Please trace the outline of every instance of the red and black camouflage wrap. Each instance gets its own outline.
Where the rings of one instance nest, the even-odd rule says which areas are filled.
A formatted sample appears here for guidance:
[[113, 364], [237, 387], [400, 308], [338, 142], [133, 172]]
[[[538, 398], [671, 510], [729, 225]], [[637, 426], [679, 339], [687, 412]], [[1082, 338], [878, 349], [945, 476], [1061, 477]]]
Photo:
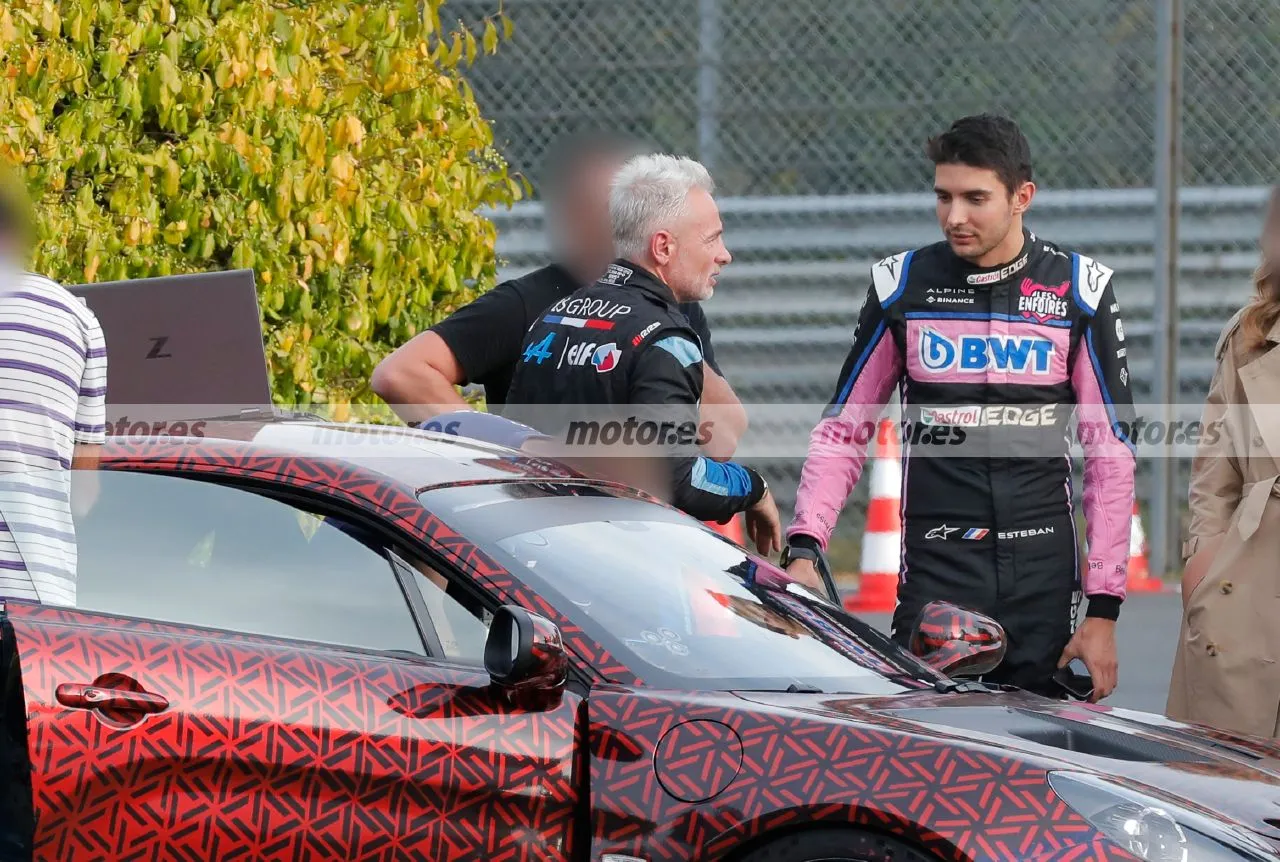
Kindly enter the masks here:
[[823, 704], [867, 723], [857, 727], [746, 703], [730, 694], [701, 693], [695, 701], [683, 696], [612, 688], [593, 692], [588, 703], [592, 732], [590, 773], [593, 854], [627, 854], [655, 862], [712, 860], [761, 836], [809, 826], [857, 826], [903, 838], [944, 860], [1134, 860], [1059, 800], [1047, 784], [1045, 767], [1025, 758], [996, 756], [951, 738], [931, 738], [916, 725], [866, 711], [855, 702], [827, 698]]
[[[535, 710], [505, 697], [482, 670], [408, 661], [314, 645], [136, 619], [124, 629], [105, 615], [9, 602], [6, 613], [18, 632], [41, 859], [416, 859], [501, 861], [599, 859], [611, 852], [650, 860], [712, 861], [761, 839], [814, 825], [855, 826], [896, 836], [945, 860], [1132, 860], [1052, 794], [1045, 775], [1066, 763], [985, 745], [893, 715], [893, 700], [842, 696], [769, 694], [647, 691], [641, 679], [476, 546], [423, 508], [415, 494], [426, 482], [394, 479], [370, 466], [234, 441], [115, 440], [108, 442], [103, 466], [291, 486], [360, 511], [416, 537], [502, 602], [542, 616], [560, 629], [569, 662], [593, 688], [586, 702], [570, 691]], [[175, 708], [157, 714], [101, 720], [92, 710], [57, 708], [40, 697], [62, 683], [126, 682], [109, 674], [125, 675], [145, 691], [165, 691]], [[906, 695], [916, 707], [951, 705], [951, 696], [916, 690]], [[1264, 757], [1276, 757], [1276, 744], [1221, 736]], [[205, 688], [174, 693], [178, 681], [207, 680]], [[954, 621], [938, 620], [935, 636], [952, 633]], [[555, 638], [542, 637], [538, 648], [554, 654]], [[863, 645], [849, 641], [850, 654], [864, 660]]]
[[946, 669], [952, 677], [984, 673], [996, 667], [1005, 656], [1006, 640], [998, 622], [943, 602], [930, 602], [922, 608], [913, 632], [910, 648], [912, 653], [936, 669]]
[[411, 486], [397, 482], [384, 473], [341, 460], [304, 456], [293, 453], [264, 454], [264, 445], [225, 440], [185, 442], [146, 438], [125, 438], [110, 441], [102, 459], [104, 468], [223, 475], [244, 480], [265, 480], [321, 493], [334, 501], [352, 505], [416, 537], [474, 579], [503, 602], [518, 605], [547, 618], [560, 628], [566, 649], [579, 660], [574, 665], [594, 681], [641, 685], [643, 681], [562, 613], [511, 575], [506, 568], [421, 506]]
[[558, 701], [569, 674], [568, 660], [558, 629], [548, 619], [519, 608], [503, 607], [492, 622], [485, 652], [485, 665], [494, 683], [501, 688], [509, 699], [529, 709], [547, 709]]
[[[297, 643], [142, 621], [128, 630], [102, 625], [102, 615], [9, 602], [9, 617], [25, 624], [18, 642], [27, 706], [35, 810], [39, 813], [35, 836], [37, 860], [304, 859], [393, 860], [410, 858], [536, 860], [572, 858], [578, 796], [576, 711], [581, 699], [567, 692], [553, 710], [527, 712], [499, 695], [483, 672], [433, 667], [428, 676], [410, 663], [328, 649], [299, 650]], [[127, 730], [88, 711], [41, 703], [37, 693], [69, 680], [89, 682], [122, 670], [146, 690], [171, 692], [174, 709], [145, 717]], [[177, 680], [204, 679], [207, 689], [181, 692]]]
[[549, 687], [561, 684], [565, 681], [568, 671], [567, 659], [564, 649], [562, 638], [557, 628], [547, 619], [538, 615], [529, 615], [533, 626], [532, 639], [533, 661], [537, 669], [529, 683], [532, 687]]
[[[258, 859], [324, 859], [478, 858], [522, 860], [567, 858], [573, 837], [575, 703], [570, 695], [534, 726], [522, 711], [506, 722], [501, 711], [522, 705], [494, 697], [487, 674], [459, 672], [455, 689], [396, 675], [405, 668], [389, 662], [373, 671], [317, 644], [313, 654], [250, 635], [226, 636], [145, 620], [130, 621], [130, 632], [92, 625], [95, 615], [9, 603], [10, 617], [54, 623], [26, 629], [44, 640], [19, 643], [33, 772], [36, 811], [61, 813], [41, 818], [35, 837], [38, 858], [98, 859], [121, 851], [108, 828], [117, 815], [127, 818], [130, 836], [151, 835], [151, 841], [131, 841], [130, 859], [208, 858], [225, 850]], [[579, 628], [470, 542], [425, 510], [409, 488], [374, 470], [340, 460], [272, 453], [263, 445], [231, 440], [110, 439], [101, 458], [104, 469], [211, 475], [302, 488], [365, 512], [418, 538], [504, 602], [521, 606], [551, 619], [587, 680], [639, 681]], [[148, 716], [147, 745], [159, 756], [152, 773], [136, 767], [138, 736], [121, 738], [86, 711], [75, 726], [48, 720], [54, 709], [37, 694], [68, 680], [89, 683], [114, 670], [154, 679], [152, 690], [190, 675], [183, 663], [198, 662], [200, 678], [220, 680], [219, 689], [198, 694], [196, 702], [213, 713], [190, 719], [177, 714]], [[463, 750], [475, 744], [473, 758], [440, 752], [458, 786], [474, 788], [471, 794], [449, 788], [430, 761], [432, 746], [416, 750], [417, 762], [397, 761], [387, 753], [406, 746], [423, 719], [438, 715], [454, 723], [469, 715], [478, 725], [459, 739]], [[318, 714], [360, 717], [377, 733], [351, 733], [293, 718]], [[546, 798], [531, 795], [527, 811], [485, 794], [532, 779]], [[100, 799], [75, 799], [76, 789], [86, 786], [85, 768], [96, 770], [88, 785], [102, 790]], [[487, 821], [510, 825], [496, 834], [476, 833], [475, 824]], [[231, 767], [236, 760], [256, 765], [257, 774], [246, 778]], [[89, 655], [112, 655], [111, 666], [90, 666]], [[217, 753], [200, 768], [183, 768], [206, 752]], [[404, 715], [404, 721], [387, 725], [385, 708]], [[343, 776], [361, 776], [361, 786], [342, 787]], [[93, 651], [75, 648], [86, 637], [94, 641]], [[421, 780], [424, 770], [437, 772], [435, 783]], [[225, 824], [225, 832], [209, 834], [214, 822]]]

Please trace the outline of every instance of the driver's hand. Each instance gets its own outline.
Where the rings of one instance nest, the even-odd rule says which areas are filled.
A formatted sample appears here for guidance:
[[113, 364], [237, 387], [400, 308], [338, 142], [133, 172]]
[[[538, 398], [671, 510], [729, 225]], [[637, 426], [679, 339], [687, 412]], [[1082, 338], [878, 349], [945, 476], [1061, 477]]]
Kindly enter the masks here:
[[799, 583], [812, 589], [822, 595], [827, 595], [814, 561], [806, 559], [794, 559], [786, 569], [787, 574]]
[[1118, 680], [1118, 665], [1115, 636], [1115, 621], [1096, 617], [1087, 617], [1069, 642], [1058, 662], [1058, 668], [1066, 666], [1073, 658], [1080, 658], [1085, 664], [1092, 678], [1094, 690], [1089, 702], [1095, 703], [1113, 693]]
[[760, 555], [767, 557], [775, 551], [782, 551], [782, 531], [779, 513], [771, 493], [767, 491], [763, 497], [753, 506], [745, 512], [746, 533]]

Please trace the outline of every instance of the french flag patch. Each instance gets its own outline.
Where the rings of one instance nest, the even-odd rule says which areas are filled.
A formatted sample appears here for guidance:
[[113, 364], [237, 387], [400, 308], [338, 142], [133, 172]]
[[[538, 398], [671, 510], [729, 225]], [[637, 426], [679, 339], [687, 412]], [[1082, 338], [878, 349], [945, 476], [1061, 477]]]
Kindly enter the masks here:
[[985, 537], [989, 533], [989, 529], [983, 528], [971, 528], [963, 534], [962, 538], [966, 540], [979, 540]]
[[614, 322], [601, 319], [570, 317], [548, 314], [542, 319], [549, 323], [588, 329], [610, 330], [614, 328]]

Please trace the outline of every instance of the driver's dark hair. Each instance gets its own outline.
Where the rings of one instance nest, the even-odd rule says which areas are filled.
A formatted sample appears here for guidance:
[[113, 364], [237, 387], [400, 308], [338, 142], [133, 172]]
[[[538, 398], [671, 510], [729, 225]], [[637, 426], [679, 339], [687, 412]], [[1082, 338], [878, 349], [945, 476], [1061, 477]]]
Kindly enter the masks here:
[[994, 171], [1011, 195], [1021, 184], [1032, 180], [1032, 167], [1029, 143], [1015, 121], [1003, 116], [985, 113], [963, 117], [956, 121], [943, 133], [929, 139], [925, 146], [926, 154], [935, 166], [942, 164], [958, 164]]

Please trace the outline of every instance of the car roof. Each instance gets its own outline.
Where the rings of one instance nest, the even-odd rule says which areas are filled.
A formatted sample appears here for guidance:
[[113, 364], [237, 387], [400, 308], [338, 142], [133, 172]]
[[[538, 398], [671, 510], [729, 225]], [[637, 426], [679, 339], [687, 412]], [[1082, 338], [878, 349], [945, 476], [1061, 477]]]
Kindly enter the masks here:
[[109, 436], [103, 450], [104, 468], [115, 464], [155, 459], [219, 457], [230, 453], [259, 457], [301, 457], [358, 468], [384, 476], [387, 480], [418, 491], [428, 488], [487, 481], [557, 480], [590, 481], [564, 464], [470, 438], [398, 426], [287, 419], [283, 420], [234, 420], [187, 423], [188, 427], [171, 426], [174, 433]]

